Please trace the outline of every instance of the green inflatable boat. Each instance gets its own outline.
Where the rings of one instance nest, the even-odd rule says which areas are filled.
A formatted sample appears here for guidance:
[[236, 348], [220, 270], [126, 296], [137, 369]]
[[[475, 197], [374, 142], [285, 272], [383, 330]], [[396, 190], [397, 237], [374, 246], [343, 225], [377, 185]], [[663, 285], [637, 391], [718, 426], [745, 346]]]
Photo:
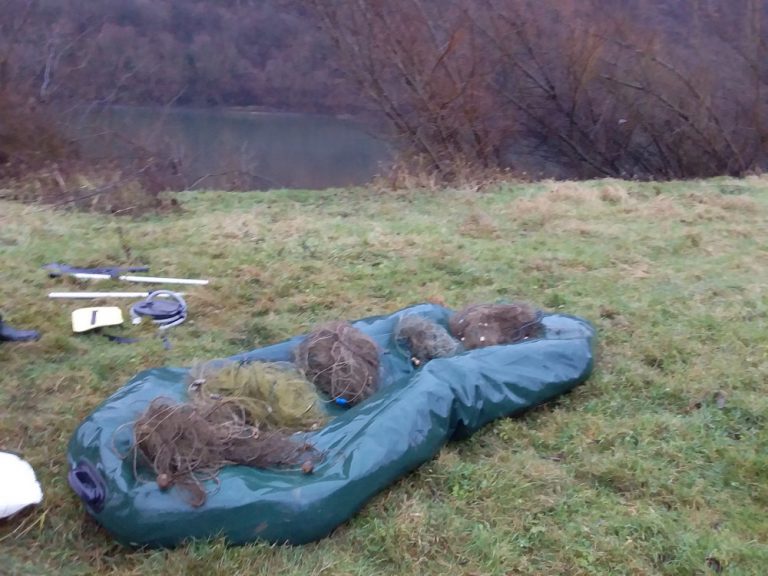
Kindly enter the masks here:
[[[404, 314], [420, 314], [445, 326], [453, 311], [440, 306], [422, 303], [389, 315], [363, 319], [352, 324], [373, 338], [381, 348], [380, 389], [369, 399], [349, 409], [340, 408], [326, 427], [307, 434], [305, 439], [324, 454], [310, 475], [298, 470], [267, 470], [235, 465], [222, 469], [203, 507], [191, 507], [176, 486], [162, 492], [155, 482], [137, 481], [130, 461], [119, 455], [128, 453], [132, 444], [131, 425], [156, 397], [186, 401], [188, 369], [170, 368], [151, 369], [140, 373], [86, 418], [76, 430], [68, 446], [69, 482], [89, 513], [121, 543], [131, 546], [172, 547], [190, 539], [222, 537], [234, 545], [260, 540], [278, 543], [303, 544], [323, 538], [361, 509], [373, 496], [436, 455], [446, 442], [468, 436], [494, 419], [518, 414], [567, 392], [587, 379], [593, 367], [594, 330], [586, 320], [571, 316], [547, 313], [540, 318], [543, 328], [540, 338], [473, 350], [451, 357], [434, 359], [415, 369], [407, 352], [393, 340], [393, 330]], [[302, 336], [230, 358], [236, 361], [289, 361]]]

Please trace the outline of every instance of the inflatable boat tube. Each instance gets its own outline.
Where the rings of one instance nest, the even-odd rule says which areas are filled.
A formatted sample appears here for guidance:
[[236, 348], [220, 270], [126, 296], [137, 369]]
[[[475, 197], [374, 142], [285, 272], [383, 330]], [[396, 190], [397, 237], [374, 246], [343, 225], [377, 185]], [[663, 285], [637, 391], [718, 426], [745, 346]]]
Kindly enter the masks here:
[[[219, 485], [212, 483], [204, 506], [193, 508], [175, 486], [162, 492], [155, 483], [136, 479], [130, 460], [119, 456], [128, 452], [132, 444], [131, 424], [157, 396], [184, 402], [187, 396], [187, 369], [163, 368], [141, 372], [102, 404], [76, 430], [68, 447], [69, 482], [91, 515], [121, 543], [136, 547], [172, 547], [191, 539], [222, 537], [234, 545], [262, 539], [274, 543], [302, 544], [321, 539], [360, 510], [369, 499], [401, 477], [435, 456], [447, 441], [466, 437], [494, 419], [514, 415], [561, 395], [587, 379], [593, 367], [594, 332], [588, 321], [575, 317], [550, 313], [542, 316], [543, 332], [539, 339], [478, 349], [452, 357], [431, 360], [418, 369], [412, 366], [409, 354], [393, 340], [393, 331], [400, 316], [417, 313], [445, 325], [452, 312], [441, 306], [423, 303], [389, 315], [364, 319], [353, 324], [373, 338], [381, 348], [381, 387], [375, 395], [350, 409], [334, 408], [337, 414], [324, 428], [306, 434], [306, 439], [325, 455], [309, 475], [297, 470], [269, 470], [230, 465], [219, 472]], [[291, 361], [294, 347], [302, 340], [302, 336], [230, 358], [239, 361]]]

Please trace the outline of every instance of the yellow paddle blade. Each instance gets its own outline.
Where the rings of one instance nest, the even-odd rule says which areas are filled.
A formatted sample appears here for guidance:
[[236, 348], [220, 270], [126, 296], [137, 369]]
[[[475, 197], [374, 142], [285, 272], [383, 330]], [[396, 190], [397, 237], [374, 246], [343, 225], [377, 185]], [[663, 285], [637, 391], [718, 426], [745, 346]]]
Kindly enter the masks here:
[[90, 307], [74, 310], [72, 313], [72, 327], [74, 332], [79, 333], [101, 327], [119, 325], [123, 323], [123, 317], [122, 310], [118, 307]]

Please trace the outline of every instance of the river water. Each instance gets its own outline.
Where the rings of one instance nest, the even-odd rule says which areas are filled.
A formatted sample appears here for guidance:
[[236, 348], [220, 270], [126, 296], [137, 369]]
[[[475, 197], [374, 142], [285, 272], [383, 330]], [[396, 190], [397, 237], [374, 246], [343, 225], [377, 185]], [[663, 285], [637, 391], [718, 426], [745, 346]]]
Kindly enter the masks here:
[[70, 131], [81, 144], [85, 157], [95, 159], [115, 153], [125, 155], [138, 147], [164, 158], [173, 158], [180, 166], [188, 185], [198, 188], [215, 188], [238, 179], [258, 188], [323, 188], [365, 184], [389, 161], [391, 154], [387, 145], [359, 122], [330, 116], [226, 110], [128, 107], [112, 106], [78, 110], [69, 117]]

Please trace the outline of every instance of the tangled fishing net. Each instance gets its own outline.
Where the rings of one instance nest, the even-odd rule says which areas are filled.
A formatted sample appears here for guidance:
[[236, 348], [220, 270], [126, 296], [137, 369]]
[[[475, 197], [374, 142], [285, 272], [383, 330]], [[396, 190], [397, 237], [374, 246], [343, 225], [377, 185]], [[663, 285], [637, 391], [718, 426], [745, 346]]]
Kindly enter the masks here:
[[513, 303], [509, 304], [478, 304], [469, 306], [454, 314], [449, 321], [449, 328], [452, 335], [460, 340], [464, 347], [468, 350], [495, 345], [513, 343], [538, 336], [541, 329], [539, 312], [527, 303]]
[[293, 432], [319, 427], [327, 420], [318, 403], [319, 399], [312, 387], [297, 371], [282, 365], [266, 363], [241, 364], [218, 362], [199, 366], [191, 371], [190, 400], [184, 404], [157, 397], [133, 425], [134, 442], [130, 453], [137, 478], [139, 466], [149, 465], [161, 490], [176, 485], [187, 493], [190, 504], [200, 507], [208, 496], [204, 484], [208, 480], [217, 481], [219, 469], [229, 465], [242, 465], [260, 468], [300, 467], [306, 473], [311, 473], [320, 456], [310, 445], [297, 439]]
[[250, 420], [265, 428], [297, 431], [315, 429], [325, 424], [327, 417], [318, 394], [312, 385], [292, 364], [261, 362], [243, 363], [219, 361], [194, 366], [189, 375], [191, 393], [199, 397], [218, 398], [237, 402], [246, 412]]
[[366, 399], [378, 389], [379, 351], [376, 342], [347, 322], [335, 321], [321, 326], [307, 336], [295, 350], [296, 362], [307, 378], [320, 390], [339, 403], [352, 405]]
[[207, 495], [203, 482], [217, 479], [218, 470], [229, 465], [243, 465], [264, 468], [287, 466], [301, 466], [305, 472], [310, 472], [318, 456], [311, 447], [292, 438], [288, 432], [262, 430], [248, 422], [247, 416], [241, 406], [234, 402], [218, 400], [207, 402], [174, 403], [166, 399], [160, 398], [154, 400], [146, 411], [134, 424], [134, 445], [131, 452], [135, 471], [143, 463], [148, 463], [155, 475], [158, 486], [162, 489], [175, 485], [187, 492], [190, 504], [200, 506], [205, 502]]
[[394, 334], [395, 341], [404, 343], [410, 353], [412, 362], [415, 366], [419, 366], [432, 359], [442, 357], [451, 356], [461, 351], [461, 346], [448, 332], [442, 325], [420, 315], [411, 314], [402, 317], [398, 322]]

